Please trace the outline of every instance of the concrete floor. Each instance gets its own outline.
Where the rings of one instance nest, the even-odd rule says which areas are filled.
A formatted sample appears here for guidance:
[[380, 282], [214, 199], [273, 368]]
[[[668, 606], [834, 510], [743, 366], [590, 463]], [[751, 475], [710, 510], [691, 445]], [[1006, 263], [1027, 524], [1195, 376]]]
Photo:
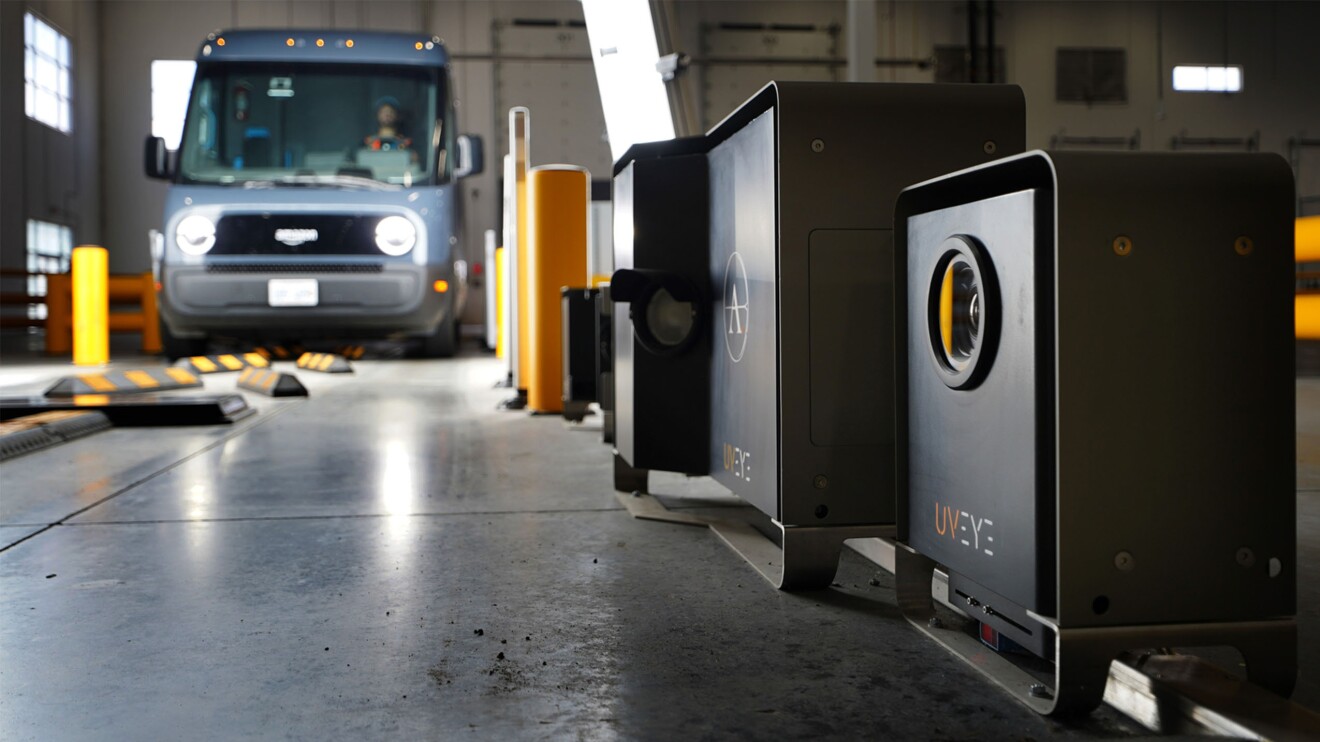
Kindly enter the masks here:
[[[260, 413], [230, 427], [117, 429], [0, 464], [0, 739], [325, 738], [752, 738], [815, 737], [921, 739], [1127, 738], [1146, 734], [1110, 708], [1067, 724], [1041, 718], [998, 691], [906, 625], [897, 613], [890, 576], [848, 551], [834, 589], [808, 594], [777, 593], [706, 529], [633, 520], [616, 504], [610, 484], [610, 456], [597, 431], [573, 429], [557, 418], [497, 411], [499, 364], [476, 354], [453, 361], [361, 361], [352, 377], [298, 373], [313, 395], [307, 400], [273, 400], [246, 394]], [[1298, 388], [1302, 669], [1296, 700], [1320, 707], [1320, 381], [1303, 379]], [[28, 362], [9, 352], [0, 367], [0, 393], [37, 391], [69, 368]], [[709, 507], [735, 504], [710, 481], [657, 476], [653, 488]], [[233, 389], [231, 374], [206, 377], [207, 392]]]

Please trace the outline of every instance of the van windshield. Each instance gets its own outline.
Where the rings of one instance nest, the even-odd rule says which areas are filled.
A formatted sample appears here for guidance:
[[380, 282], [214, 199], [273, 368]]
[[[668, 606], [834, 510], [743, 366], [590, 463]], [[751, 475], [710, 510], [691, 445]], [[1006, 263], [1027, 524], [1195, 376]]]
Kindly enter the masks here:
[[199, 65], [189, 107], [179, 159], [180, 182], [248, 187], [348, 187], [381, 188], [430, 184], [447, 180], [452, 167], [447, 156], [453, 136], [444, 123], [448, 107], [441, 75], [435, 69], [374, 65], [318, 64], [262, 63], [216, 63]]

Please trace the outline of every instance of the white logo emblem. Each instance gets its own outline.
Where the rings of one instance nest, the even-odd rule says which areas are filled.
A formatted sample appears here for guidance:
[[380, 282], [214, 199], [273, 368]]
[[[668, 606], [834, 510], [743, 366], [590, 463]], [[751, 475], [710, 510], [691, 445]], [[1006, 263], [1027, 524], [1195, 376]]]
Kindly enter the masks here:
[[748, 283], [744, 264], [740, 255], [735, 251], [731, 255], [726, 265], [724, 281], [724, 339], [729, 356], [734, 363], [740, 362], [745, 350], [750, 317]]
[[291, 247], [295, 247], [305, 243], [318, 240], [319, 234], [316, 229], [277, 229], [274, 234], [274, 239], [282, 243]]

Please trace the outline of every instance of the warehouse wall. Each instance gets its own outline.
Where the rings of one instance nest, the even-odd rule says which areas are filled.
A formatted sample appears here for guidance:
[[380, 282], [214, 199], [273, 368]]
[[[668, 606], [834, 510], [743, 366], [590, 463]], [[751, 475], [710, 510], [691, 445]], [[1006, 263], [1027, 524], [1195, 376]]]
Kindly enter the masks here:
[[[1184, 132], [1193, 137], [1248, 137], [1259, 130], [1261, 149], [1287, 155], [1287, 140], [1309, 129], [1309, 137], [1320, 137], [1320, 86], [1314, 77], [1320, 66], [1320, 47], [1310, 38], [1320, 25], [1320, 2], [1005, 2], [996, 3], [996, 44], [1005, 49], [1006, 81], [1023, 86], [1028, 105], [1027, 146], [1044, 148], [1061, 129], [1074, 136], [1129, 136], [1139, 128], [1143, 150], [1168, 150], [1172, 138]], [[719, 30], [720, 23], [841, 26], [847, 21], [845, 2], [721, 2], [675, 3], [680, 29], [680, 48], [696, 57], [693, 73], [704, 126], [711, 126], [767, 79], [845, 79], [846, 35], [839, 30], [832, 65], [811, 64], [831, 51], [828, 34], [820, 30]], [[877, 2], [877, 56], [899, 60], [931, 56], [935, 45], [967, 45], [966, 2]], [[1129, 101], [1121, 105], [1055, 102], [1055, 50], [1060, 47], [1120, 47], [1127, 50]], [[1244, 92], [1237, 94], [1173, 93], [1169, 84], [1172, 67], [1180, 63], [1244, 65]], [[934, 70], [895, 66], [877, 68], [877, 81], [934, 82]], [[728, 57], [780, 58], [777, 65], [742, 64], [743, 74], [729, 74]], [[724, 63], [701, 64], [702, 58], [719, 55]], [[1312, 193], [1320, 193], [1320, 181], [1307, 179]], [[1319, 161], [1308, 172], [1320, 171]]]
[[[0, 267], [22, 269], [25, 265], [27, 219], [34, 219], [66, 225], [73, 230], [74, 244], [99, 242], [102, 235], [100, 175], [100, 111], [99, 38], [100, 6], [90, 3], [35, 1], [27, 2], [0, 2]], [[24, 14], [31, 11], [69, 38], [72, 58], [72, 131], [67, 134], [26, 117], [24, 99]]]
[[[1320, 25], [1320, 3], [1117, 3], [1002, 4], [1002, 44], [1007, 48], [1009, 79], [1023, 86], [1028, 100], [1028, 145], [1042, 147], [1062, 128], [1075, 135], [1127, 135], [1140, 128], [1142, 150], [1168, 150], [1172, 139], [1184, 132], [1191, 137], [1247, 138], [1259, 131], [1261, 150], [1287, 155], [1287, 140], [1309, 130], [1309, 137], [1320, 135], [1320, 86], [1315, 77], [1320, 67], [1320, 49], [1310, 37]], [[1054, 95], [1054, 48], [1060, 46], [1113, 46], [1128, 49], [1128, 104], [1056, 103]], [[1187, 63], [1244, 65], [1244, 87], [1239, 95], [1175, 92], [1169, 88], [1172, 66]], [[1319, 160], [1303, 173], [1303, 189], [1320, 195]]]
[[[79, 242], [101, 242], [110, 247], [114, 271], [139, 271], [148, 268], [147, 230], [158, 225], [165, 184], [147, 180], [141, 170], [141, 144], [150, 127], [150, 64], [153, 59], [191, 59], [205, 33], [219, 28], [312, 27], [423, 30], [443, 37], [455, 58], [453, 71], [462, 129], [482, 135], [487, 145], [487, 172], [462, 184], [470, 222], [469, 245], [478, 250], [481, 230], [499, 225], [499, 172], [509, 106], [532, 106], [532, 162], [573, 162], [604, 178], [610, 165], [585, 31], [577, 0], [302, 0], [161, 2], [124, 0], [103, 3], [33, 0], [0, 3], [0, 198], [0, 266], [21, 267], [27, 216], [72, 223]], [[1248, 137], [1259, 130], [1261, 149], [1286, 154], [1289, 136], [1320, 137], [1320, 103], [1313, 72], [1320, 67], [1320, 49], [1307, 35], [1320, 25], [1320, 3], [1266, 2], [998, 2], [997, 43], [1005, 49], [1006, 81], [1023, 85], [1028, 101], [1028, 146], [1047, 147], [1052, 135], [1127, 136], [1140, 129], [1143, 150], [1167, 150], [1173, 136]], [[770, 79], [845, 79], [847, 6], [841, 0], [748, 2], [712, 0], [673, 3], [677, 48], [696, 58], [686, 83], [701, 130], [715, 123]], [[32, 7], [70, 35], [76, 49], [76, 124], [72, 138], [26, 119], [21, 104], [23, 7]], [[902, 60], [931, 57], [935, 45], [966, 45], [966, 2], [878, 1], [876, 26], [877, 56]], [[1060, 46], [1115, 46], [1127, 49], [1129, 102], [1122, 104], [1058, 103], [1054, 95], [1054, 53]], [[1171, 67], [1184, 62], [1243, 64], [1246, 90], [1238, 95], [1173, 93], [1168, 86]], [[879, 81], [930, 82], [934, 71], [901, 65], [876, 68]], [[1302, 164], [1302, 191], [1320, 195], [1320, 153], [1308, 152]]]

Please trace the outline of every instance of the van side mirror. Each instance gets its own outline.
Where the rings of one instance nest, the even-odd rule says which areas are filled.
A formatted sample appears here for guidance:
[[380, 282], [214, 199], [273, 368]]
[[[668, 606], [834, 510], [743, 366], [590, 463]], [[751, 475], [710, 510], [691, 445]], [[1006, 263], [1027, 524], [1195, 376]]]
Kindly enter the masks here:
[[147, 177], [157, 179], [167, 180], [173, 177], [173, 173], [169, 160], [169, 153], [162, 137], [148, 136], [145, 141], [144, 156], [144, 167]]
[[457, 144], [458, 156], [454, 174], [455, 178], [459, 179], [482, 173], [484, 169], [484, 152], [483, 141], [478, 135], [464, 134], [457, 137]]

